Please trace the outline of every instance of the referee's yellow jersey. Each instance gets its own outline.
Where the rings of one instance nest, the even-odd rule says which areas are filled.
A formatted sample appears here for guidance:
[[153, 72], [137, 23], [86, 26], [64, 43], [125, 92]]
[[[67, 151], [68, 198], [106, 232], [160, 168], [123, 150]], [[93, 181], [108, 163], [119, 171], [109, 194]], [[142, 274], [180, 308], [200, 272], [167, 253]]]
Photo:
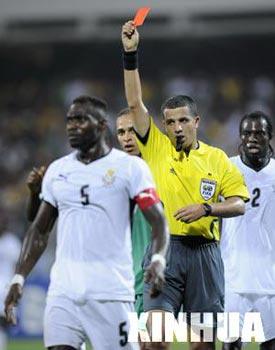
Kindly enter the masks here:
[[151, 123], [148, 138], [144, 144], [139, 140], [137, 140], [142, 157], [148, 164], [150, 168], [157, 186], [157, 190], [164, 207], [171, 234], [176, 235], [186, 235], [203, 236], [206, 238], [220, 240], [218, 218], [211, 216], [202, 218], [192, 223], [188, 224], [178, 221], [174, 217], [174, 213], [179, 209], [188, 205], [202, 203], [213, 203], [218, 202], [219, 195], [225, 198], [234, 196], [238, 196], [246, 200], [249, 198], [249, 193], [242, 176], [236, 166], [232, 163], [224, 152], [217, 148], [207, 145], [200, 141], [198, 149], [191, 150], [188, 156], [183, 152], [177, 152], [168, 137], [159, 130], [151, 118]]

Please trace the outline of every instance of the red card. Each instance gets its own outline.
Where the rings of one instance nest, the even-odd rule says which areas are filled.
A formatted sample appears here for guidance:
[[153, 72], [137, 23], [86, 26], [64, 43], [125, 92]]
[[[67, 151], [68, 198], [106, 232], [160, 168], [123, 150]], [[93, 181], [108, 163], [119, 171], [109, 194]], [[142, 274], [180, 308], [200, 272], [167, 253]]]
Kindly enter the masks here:
[[143, 25], [144, 22], [146, 17], [148, 14], [150, 10], [150, 8], [148, 7], [142, 7], [141, 9], [140, 7], [136, 13], [134, 20], [134, 25], [137, 27]]

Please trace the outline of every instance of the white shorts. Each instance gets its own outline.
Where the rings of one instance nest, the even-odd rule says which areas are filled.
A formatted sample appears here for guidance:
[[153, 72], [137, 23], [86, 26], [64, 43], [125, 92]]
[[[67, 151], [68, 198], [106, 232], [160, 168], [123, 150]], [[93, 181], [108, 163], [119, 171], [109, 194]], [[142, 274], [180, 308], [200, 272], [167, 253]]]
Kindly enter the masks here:
[[129, 302], [113, 301], [102, 301], [90, 299], [86, 302], [81, 304], [73, 301], [65, 297], [48, 297], [45, 310], [44, 319], [44, 341], [45, 347], [49, 347], [59, 345], [69, 345], [78, 350], [85, 341], [87, 337], [95, 350], [139, 350], [138, 343], [127, 343], [127, 337], [129, 329], [128, 312], [133, 312], [134, 308], [133, 303]]
[[247, 312], [260, 312], [265, 337], [265, 341], [275, 339], [275, 295], [246, 294], [242, 294], [226, 291], [225, 292], [225, 312], [240, 312], [240, 327], [242, 327], [244, 318], [244, 314]]

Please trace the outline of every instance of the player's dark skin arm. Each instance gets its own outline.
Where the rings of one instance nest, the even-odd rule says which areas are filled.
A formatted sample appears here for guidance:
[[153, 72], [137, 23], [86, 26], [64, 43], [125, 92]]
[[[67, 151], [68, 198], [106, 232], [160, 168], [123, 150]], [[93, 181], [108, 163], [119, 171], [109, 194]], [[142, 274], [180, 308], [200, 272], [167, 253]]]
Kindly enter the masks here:
[[39, 194], [35, 193], [31, 193], [28, 198], [27, 209], [27, 217], [28, 221], [33, 222], [38, 211], [41, 203], [41, 201], [39, 197]]
[[[49, 234], [57, 217], [57, 209], [51, 205], [43, 201], [40, 206], [38, 213], [34, 221], [28, 230], [25, 236], [22, 247], [20, 256], [17, 264], [15, 273], [22, 275], [25, 279], [43, 253], [47, 246]], [[5, 300], [5, 311], [7, 322], [12, 323], [16, 323], [13, 313], [13, 307], [16, 306], [22, 294], [22, 287], [18, 284], [12, 284]]]
[[28, 221], [32, 222], [34, 220], [37, 213], [39, 209], [39, 207], [41, 203], [39, 196], [41, 190], [41, 186], [43, 177], [46, 170], [46, 166], [42, 166], [39, 168], [35, 168], [35, 166], [29, 174], [27, 180], [27, 185], [29, 189], [30, 193], [28, 198], [27, 209], [27, 217]]
[[[166, 221], [164, 216], [163, 209], [161, 203], [157, 203], [143, 211], [145, 217], [152, 228], [152, 254], [159, 254], [165, 257], [169, 241], [169, 233]], [[151, 292], [151, 297], [158, 295], [161, 289], [164, 282], [164, 269], [159, 261], [155, 261], [148, 267], [145, 274], [145, 278], [146, 282], [152, 281], [153, 285]]]

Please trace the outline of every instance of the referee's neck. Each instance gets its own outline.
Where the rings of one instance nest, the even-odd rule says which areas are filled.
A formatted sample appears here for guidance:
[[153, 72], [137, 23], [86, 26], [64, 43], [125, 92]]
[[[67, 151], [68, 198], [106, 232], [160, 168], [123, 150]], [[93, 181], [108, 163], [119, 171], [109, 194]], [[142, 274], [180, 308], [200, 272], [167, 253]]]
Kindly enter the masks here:
[[195, 150], [199, 148], [199, 143], [197, 139], [195, 139], [191, 144], [191, 145], [186, 147], [186, 148], [183, 149], [184, 153], [188, 156], [191, 150]]

